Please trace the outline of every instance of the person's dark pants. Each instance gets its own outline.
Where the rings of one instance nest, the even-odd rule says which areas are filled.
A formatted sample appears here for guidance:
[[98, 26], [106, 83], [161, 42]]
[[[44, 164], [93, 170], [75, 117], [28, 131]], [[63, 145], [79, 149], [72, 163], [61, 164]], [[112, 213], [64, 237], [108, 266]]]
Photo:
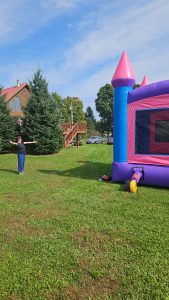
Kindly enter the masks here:
[[18, 154], [18, 172], [20, 173], [24, 171], [25, 158], [25, 154]]

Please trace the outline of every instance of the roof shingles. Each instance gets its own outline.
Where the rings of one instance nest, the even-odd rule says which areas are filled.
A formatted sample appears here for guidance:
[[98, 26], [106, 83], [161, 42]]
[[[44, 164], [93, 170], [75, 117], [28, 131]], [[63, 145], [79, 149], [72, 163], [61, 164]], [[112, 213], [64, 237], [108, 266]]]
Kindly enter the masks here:
[[12, 98], [21, 90], [25, 87], [28, 87], [28, 83], [23, 83], [21, 84], [20, 84], [17, 86], [12, 87], [4, 89], [0, 92], [0, 94], [5, 96], [6, 100], [10, 100]]

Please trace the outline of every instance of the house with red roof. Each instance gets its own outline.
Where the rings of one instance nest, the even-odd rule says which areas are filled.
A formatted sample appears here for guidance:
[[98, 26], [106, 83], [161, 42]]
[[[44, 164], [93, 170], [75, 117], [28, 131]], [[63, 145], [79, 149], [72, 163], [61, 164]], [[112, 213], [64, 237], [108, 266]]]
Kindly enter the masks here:
[[[23, 113], [23, 109], [26, 105], [29, 99], [31, 94], [29, 86], [26, 82], [21, 84], [20, 85], [18, 81], [17, 82], [16, 86], [11, 87], [4, 89], [0, 92], [1, 95], [5, 96], [6, 102], [7, 100], [7, 105], [9, 109], [12, 116], [18, 117], [18, 124], [21, 125], [20, 121], [22, 122]], [[68, 147], [76, 136], [77, 140], [79, 139], [79, 134], [85, 133], [87, 131], [86, 129], [86, 125], [82, 123], [77, 123], [71, 124], [73, 123], [70, 123], [66, 124], [61, 124], [61, 126], [64, 132], [64, 147]]]
[[23, 117], [23, 112], [22, 110], [26, 104], [30, 96], [30, 91], [28, 83], [25, 82], [25, 83], [20, 84], [18, 80], [16, 86], [11, 87], [4, 89], [1, 91], [1, 95], [4, 95], [6, 100], [8, 103], [8, 107], [10, 110], [12, 116]]

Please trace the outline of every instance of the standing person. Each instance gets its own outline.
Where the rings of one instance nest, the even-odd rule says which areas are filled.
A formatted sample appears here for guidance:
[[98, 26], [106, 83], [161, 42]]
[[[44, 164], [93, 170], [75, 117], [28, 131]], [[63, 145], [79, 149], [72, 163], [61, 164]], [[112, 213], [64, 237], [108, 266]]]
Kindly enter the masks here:
[[20, 135], [17, 139], [17, 142], [13, 142], [11, 141], [9, 142], [13, 145], [16, 145], [18, 148], [18, 171], [19, 175], [23, 175], [24, 173], [25, 156], [26, 154], [25, 145], [28, 144], [34, 144], [38, 143], [36, 141], [30, 142], [24, 142], [23, 143], [22, 138]]

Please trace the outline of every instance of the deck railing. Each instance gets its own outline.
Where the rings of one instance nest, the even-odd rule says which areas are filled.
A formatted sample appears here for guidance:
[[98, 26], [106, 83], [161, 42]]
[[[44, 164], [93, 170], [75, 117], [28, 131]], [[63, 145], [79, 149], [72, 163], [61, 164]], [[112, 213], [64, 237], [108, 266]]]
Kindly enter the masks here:
[[64, 147], [68, 147], [76, 136], [78, 135], [76, 134], [85, 133], [87, 131], [86, 126], [86, 124], [82, 123], [77, 123], [73, 124], [69, 123], [62, 123], [61, 126], [63, 128], [64, 132]]

